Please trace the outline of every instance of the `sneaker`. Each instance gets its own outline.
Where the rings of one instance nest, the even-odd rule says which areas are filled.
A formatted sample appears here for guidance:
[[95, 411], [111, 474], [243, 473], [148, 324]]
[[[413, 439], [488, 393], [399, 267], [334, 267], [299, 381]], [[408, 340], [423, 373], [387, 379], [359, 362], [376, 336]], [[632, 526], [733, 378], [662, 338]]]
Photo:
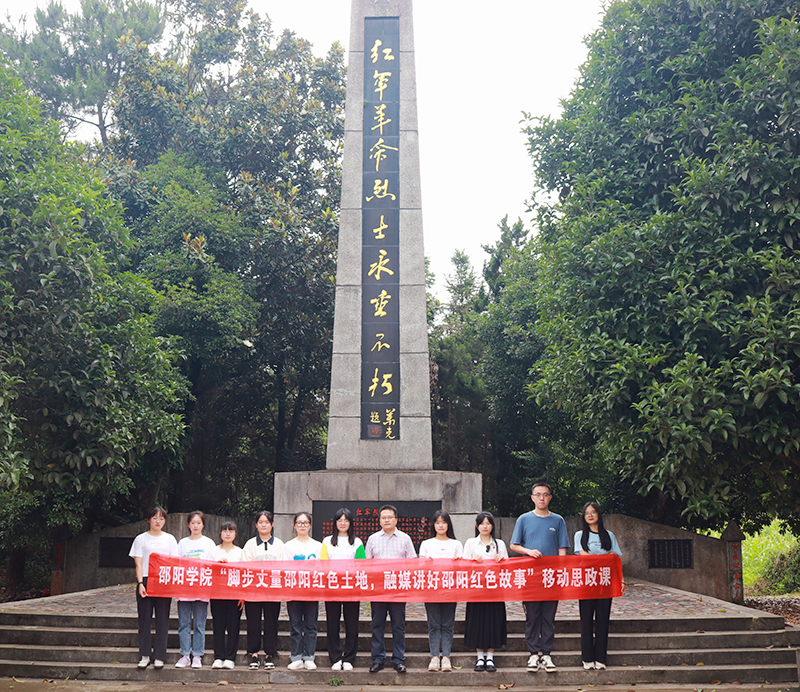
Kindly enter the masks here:
[[211, 668], [214, 669], [219, 669], [223, 668], [223, 660], [221, 659], [215, 659], [212, 664]]
[[181, 656], [181, 658], [176, 662], [175, 667], [178, 668], [185, 668], [190, 666], [192, 662], [189, 656]]
[[337, 671], [343, 670], [343, 661], [339, 660], [332, 665], [331, 669]]
[[222, 668], [227, 669], [234, 669], [235, 667], [235, 663], [233, 660], [227, 659], [222, 664]]
[[439, 671], [440, 669], [440, 662], [438, 657], [432, 657], [428, 667], [428, 671]]
[[[257, 670], [259, 667], [259, 659], [257, 655], [252, 655], [251, 660], [249, 664], [249, 669], [252, 670]], [[266, 666], [266, 659], [265, 661], [265, 668]]]
[[297, 670], [304, 669], [305, 665], [303, 659], [297, 659], [299, 660], [291, 661], [288, 665], [288, 670]]
[[353, 664], [345, 661], [342, 665], [342, 670], [347, 671], [352, 671], [353, 669]]
[[275, 669], [275, 665], [272, 656], [266, 655], [264, 661], [264, 668], [268, 670], [272, 670]]
[[315, 670], [317, 667], [316, 663], [312, 660], [305, 660], [304, 663], [304, 668], [307, 670]]
[[527, 664], [527, 672], [538, 672], [539, 668], [539, 654], [532, 654], [529, 658]]
[[555, 664], [551, 659], [550, 655], [541, 655], [540, 666], [548, 673], [556, 672], [557, 668]]
[[604, 663], [598, 662], [594, 662], [594, 665], [595, 669], [600, 670], [605, 670], [606, 668], [606, 664]]
[[193, 656], [191, 666], [193, 669], [197, 669], [202, 668], [202, 661], [200, 656]]
[[164, 661], [155, 658], [154, 663], [154, 668], [157, 669], [163, 669], [164, 665]]
[[452, 665], [449, 657], [443, 656], [441, 660], [440, 670], [446, 672], [452, 671]]
[[593, 662], [588, 662], [584, 661], [582, 662], [584, 670], [595, 670], [595, 663]]
[[148, 656], [143, 656], [137, 665], [137, 668], [142, 669], [147, 668], [150, 663], [150, 657]]

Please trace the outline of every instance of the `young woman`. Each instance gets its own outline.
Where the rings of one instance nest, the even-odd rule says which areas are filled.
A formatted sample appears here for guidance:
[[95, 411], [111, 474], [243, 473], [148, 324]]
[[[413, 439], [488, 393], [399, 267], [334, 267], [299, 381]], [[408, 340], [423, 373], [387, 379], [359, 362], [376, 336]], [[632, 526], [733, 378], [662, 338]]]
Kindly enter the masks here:
[[[316, 646], [318, 623], [318, 601], [287, 601], [287, 607], [290, 623], [290, 662], [288, 667], [291, 671], [300, 669], [313, 670], [317, 667], [314, 661]], [[284, 545], [284, 560], [316, 560], [321, 557], [322, 543], [310, 537], [311, 516], [303, 511], [295, 515], [293, 524], [296, 536]]]
[[[235, 660], [238, 647], [242, 609], [239, 601], [231, 599], [211, 599], [211, 609], [213, 621], [213, 636], [214, 656], [213, 669], [233, 669], [235, 665]], [[229, 521], [222, 524], [220, 532], [221, 545], [217, 546], [212, 558], [214, 561], [227, 563], [238, 562], [242, 559], [243, 550], [233, 543], [237, 534], [237, 527], [234, 522]]]
[[[612, 599], [589, 599], [579, 600], [579, 607], [581, 626], [581, 645], [583, 666], [585, 670], [606, 669], [610, 614]], [[615, 553], [621, 558], [622, 554], [614, 534], [605, 529], [599, 504], [595, 502], [588, 502], [584, 505], [581, 520], [581, 529], [574, 536], [575, 553], [583, 555]]]
[[[177, 668], [201, 668], [205, 644], [205, 625], [207, 617], [208, 600], [184, 598], [177, 598], [177, 605], [179, 625], [178, 630], [181, 656], [174, 666]], [[178, 555], [182, 557], [205, 560], [211, 560], [216, 548], [213, 540], [203, 534], [204, 526], [204, 515], [200, 510], [189, 513], [188, 520], [189, 536], [181, 539], [178, 545]]]
[[[466, 606], [465, 627], [465, 646], [477, 650], [477, 661], [474, 671], [496, 672], [496, 668], [493, 658], [494, 650], [505, 645], [507, 638], [507, 623], [505, 602], [468, 602]], [[471, 559], [480, 562], [487, 560], [498, 562], [509, 557], [504, 541], [494, 538], [495, 519], [490, 512], [480, 512], [476, 518], [476, 536], [467, 540], [464, 547], [464, 559]]]
[[[427, 618], [431, 660], [428, 667], [428, 671], [453, 671], [450, 659], [454, 629], [456, 607], [457, 603], [425, 603]], [[437, 510], [432, 517], [432, 537], [421, 543], [419, 554], [420, 558], [457, 560], [463, 556], [463, 548], [460, 542], [456, 540], [449, 514], [443, 510]]]
[[[138, 632], [139, 652], [141, 657], [137, 668], [146, 668], [152, 659], [155, 669], [163, 668], [166, 655], [171, 598], [149, 597], [147, 591], [147, 586], [150, 554], [157, 553], [177, 557], [178, 547], [174, 536], [162, 530], [166, 521], [166, 512], [160, 507], [154, 507], [146, 518], [150, 528], [135, 538], [129, 554], [135, 561], [137, 588]], [[154, 645], [151, 649], [151, 622], [155, 611], [156, 620]]]
[[[330, 601], [325, 603], [327, 627], [327, 647], [333, 670], [353, 670], [357, 652], [359, 612], [360, 606], [359, 602], [346, 602]], [[335, 530], [333, 535], [324, 537], [322, 547], [321, 558], [334, 560], [349, 559], [365, 559], [365, 551], [363, 543], [356, 535], [351, 510], [341, 507], [334, 515]], [[345, 640], [344, 653], [342, 650], [340, 632], [340, 619], [343, 614], [345, 625]]]
[[[278, 652], [278, 619], [280, 611], [280, 602], [262, 601], [245, 601], [245, 610], [247, 625], [247, 651], [250, 669], [258, 669], [259, 663], [258, 653], [262, 646], [262, 617], [263, 619], [263, 649], [265, 653], [264, 668], [269, 670], [275, 668], [274, 660]], [[272, 535], [274, 523], [273, 514], [266, 510], [260, 512], [255, 520], [258, 535], [248, 540], [243, 549], [242, 561], [262, 561], [283, 559], [284, 542]]]

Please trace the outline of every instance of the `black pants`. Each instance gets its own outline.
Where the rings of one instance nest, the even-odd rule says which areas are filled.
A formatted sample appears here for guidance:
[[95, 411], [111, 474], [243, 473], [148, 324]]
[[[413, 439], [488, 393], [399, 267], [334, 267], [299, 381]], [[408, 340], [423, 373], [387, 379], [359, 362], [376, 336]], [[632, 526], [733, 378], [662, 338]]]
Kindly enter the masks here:
[[548, 655], [552, 652], [555, 632], [555, 618], [558, 605], [558, 601], [528, 601], [523, 603], [526, 614], [526, 642], [529, 653]]
[[[356, 658], [358, 641], [359, 614], [360, 604], [356, 602], [325, 602], [327, 629], [327, 648], [331, 665], [341, 660], [353, 664]], [[340, 632], [340, 618], [343, 613], [345, 628], [345, 640], [344, 653], [342, 652]]]
[[391, 627], [393, 646], [391, 660], [392, 666], [405, 662], [405, 602], [371, 602], [371, 609], [372, 614], [371, 627], [372, 631], [371, 650], [372, 661], [381, 663], [386, 660], [385, 639], [385, 627], [387, 614], [391, 619]]
[[606, 665], [610, 615], [612, 599], [579, 600], [579, 606], [581, 629], [581, 639], [582, 661], [587, 662], [595, 661]]
[[[256, 653], [263, 648], [266, 655], [275, 657], [278, 653], [278, 619], [280, 611], [280, 602], [258, 601], [254, 602], [245, 602], [245, 611], [247, 622], [247, 650], [248, 656]], [[262, 636], [262, 619], [263, 621], [263, 639]]]
[[[150, 597], [142, 598], [137, 587], [138, 639], [140, 656], [162, 661], [166, 661], [168, 631], [169, 627], [169, 615], [172, 598]], [[155, 628], [154, 647], [151, 638], [151, 627], [153, 615], [155, 613]], [[145, 588], [147, 588], [148, 577], [143, 577]]]
[[235, 661], [239, 642], [241, 618], [242, 611], [237, 600], [212, 599], [210, 604], [213, 621], [213, 646], [215, 659]]

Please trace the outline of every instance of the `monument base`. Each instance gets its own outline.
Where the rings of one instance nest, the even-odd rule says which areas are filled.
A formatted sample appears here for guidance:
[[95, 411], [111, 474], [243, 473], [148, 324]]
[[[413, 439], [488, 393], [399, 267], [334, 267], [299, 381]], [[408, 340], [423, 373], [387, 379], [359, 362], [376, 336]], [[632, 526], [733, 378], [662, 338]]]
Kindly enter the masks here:
[[[298, 511], [314, 512], [314, 503], [341, 502], [343, 506], [369, 509], [373, 510], [383, 504], [397, 505], [402, 518], [402, 507], [416, 503], [429, 509], [439, 507], [450, 514], [456, 536], [461, 542], [475, 535], [475, 517], [482, 507], [482, 474], [445, 471], [365, 471], [321, 470], [308, 472], [287, 472], [275, 474], [274, 493], [275, 534], [284, 541], [292, 537], [292, 519]], [[332, 517], [314, 517], [315, 527]]]

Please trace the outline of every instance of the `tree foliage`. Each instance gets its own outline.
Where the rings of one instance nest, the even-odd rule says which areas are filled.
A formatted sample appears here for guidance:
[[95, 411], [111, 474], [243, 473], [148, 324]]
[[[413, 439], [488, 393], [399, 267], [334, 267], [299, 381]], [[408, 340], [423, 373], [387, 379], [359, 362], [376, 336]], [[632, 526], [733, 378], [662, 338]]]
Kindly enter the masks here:
[[82, 0], [79, 13], [69, 14], [61, 3], [50, 0], [47, 6], [34, 10], [35, 28], [29, 33], [24, 22], [19, 28], [4, 23], [0, 24], [0, 49], [16, 68], [25, 85], [43, 101], [46, 117], [61, 120], [72, 133], [83, 123], [97, 128], [101, 141], [106, 145], [114, 125], [110, 120], [110, 99], [127, 67], [118, 42], [124, 36], [134, 36], [147, 43], [158, 43], [165, 28], [166, 16], [164, 4], [141, 0], [123, 0], [116, 2], [105, 0]]
[[800, 28], [797, 3], [784, 0], [631, 0], [612, 4], [599, 31], [589, 39], [590, 56], [560, 118], [533, 120], [529, 123], [530, 148], [542, 187], [561, 196], [558, 202], [542, 209], [537, 294], [548, 355], [533, 390], [542, 401], [579, 415], [644, 492], [657, 490], [683, 511], [683, 522], [716, 525], [734, 516], [753, 529], [776, 513], [796, 528], [800, 498], [800, 380], [798, 233], [800, 144]]
[[124, 202], [137, 246], [133, 259], [136, 271], [148, 277], [164, 296], [156, 318], [162, 333], [178, 337], [186, 352], [185, 373], [191, 384], [192, 399], [185, 408], [188, 432], [182, 470], [171, 472], [171, 506], [241, 513], [271, 505], [273, 472], [320, 467], [324, 459], [325, 398], [329, 381], [330, 355], [344, 83], [343, 52], [336, 45], [324, 59], [313, 56], [310, 44], [288, 32], [275, 39], [267, 19], [244, 12], [242, 3], [230, 0], [222, 3], [193, 2], [175, 6], [183, 37], [181, 58], [165, 58], [143, 43], [124, 38], [121, 45], [128, 64], [114, 107], [120, 131], [112, 141], [106, 166], [114, 188]]
[[0, 379], [3, 435], [0, 439], [0, 481], [5, 487], [30, 486], [33, 490], [55, 486], [74, 491], [124, 493], [129, 485], [129, 474], [147, 452], [157, 449], [175, 453], [183, 426], [174, 407], [185, 391], [174, 365], [177, 354], [168, 339], [157, 337], [149, 315], [157, 296], [145, 280], [116, 270], [130, 245], [118, 205], [108, 201], [103, 187], [74, 150], [60, 143], [59, 128], [40, 117], [38, 101], [24, 93], [22, 86], [5, 66], [0, 67], [0, 250]]

